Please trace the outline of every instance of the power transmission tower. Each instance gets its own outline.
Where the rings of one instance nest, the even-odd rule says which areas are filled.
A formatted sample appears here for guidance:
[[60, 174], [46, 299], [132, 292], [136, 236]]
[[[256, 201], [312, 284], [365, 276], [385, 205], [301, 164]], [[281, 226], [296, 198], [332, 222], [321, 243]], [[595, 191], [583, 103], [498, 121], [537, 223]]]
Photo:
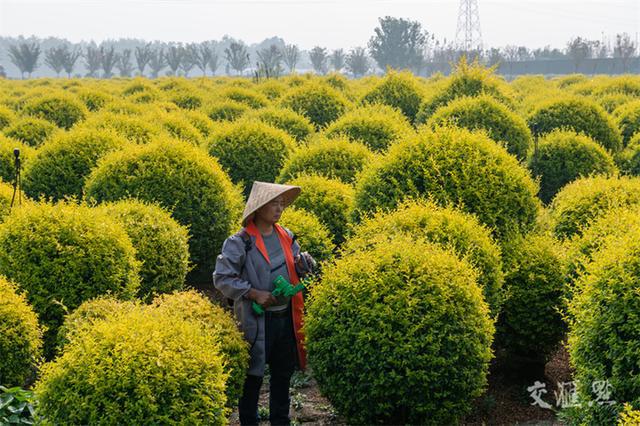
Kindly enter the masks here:
[[469, 51], [482, 48], [482, 39], [481, 34], [479, 13], [478, 0], [460, 0], [457, 25], [456, 38], [456, 43], [459, 48], [464, 51]]

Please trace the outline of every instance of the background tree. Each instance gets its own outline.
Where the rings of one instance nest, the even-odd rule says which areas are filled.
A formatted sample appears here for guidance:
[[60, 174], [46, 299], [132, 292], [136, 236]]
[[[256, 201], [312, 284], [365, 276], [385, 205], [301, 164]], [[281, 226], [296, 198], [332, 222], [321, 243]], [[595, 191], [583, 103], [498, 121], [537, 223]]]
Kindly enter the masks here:
[[370, 67], [369, 59], [367, 53], [365, 49], [361, 47], [355, 47], [357, 48], [351, 49], [345, 60], [347, 69], [353, 74], [355, 78], [365, 75], [369, 71]]
[[209, 68], [212, 72], [212, 75], [215, 75], [216, 71], [219, 67], [220, 63], [220, 58], [217, 52], [214, 51], [208, 63]]
[[135, 58], [136, 62], [140, 75], [144, 76], [144, 71], [147, 65], [151, 59], [152, 51], [151, 44], [147, 43], [146, 45], [142, 46], [136, 46], [135, 51]]
[[229, 47], [224, 50], [225, 54], [225, 58], [232, 69], [236, 71], [238, 75], [242, 73], [250, 64], [250, 57], [246, 46], [241, 42], [232, 42]]
[[416, 21], [412, 21], [388, 16], [384, 18], [379, 18], [379, 27], [375, 28], [374, 35], [370, 40], [368, 44], [371, 55], [378, 64], [380, 68], [385, 69], [389, 67], [396, 69], [409, 69], [423, 62], [423, 54], [427, 40], [427, 33], [423, 31], [420, 23]]
[[203, 42], [196, 46], [193, 53], [196, 65], [206, 77], [206, 72], [208, 68], [212, 58], [215, 54], [215, 50], [211, 43], [207, 42]]
[[297, 45], [292, 44], [288, 44], [284, 46], [282, 53], [283, 55], [283, 61], [288, 68], [290, 73], [294, 73], [296, 65], [299, 59], [300, 51]]
[[333, 50], [332, 55], [331, 53], [330, 60], [331, 64], [335, 71], [340, 72], [345, 66], [345, 54], [343, 49], [335, 49], [337, 50]]
[[74, 69], [78, 59], [82, 56], [82, 51], [78, 48], [73, 48], [73, 51], [69, 46], [65, 45], [63, 47], [63, 69], [67, 74], [68, 78], [71, 78], [72, 73]]
[[183, 51], [180, 63], [180, 67], [183, 71], [186, 78], [190, 71], [197, 65], [198, 55], [198, 45], [194, 43], [189, 43], [186, 47], [182, 47]]
[[581, 37], [575, 37], [568, 42], [567, 47], [567, 55], [573, 60], [574, 64], [574, 72], [577, 72], [580, 66], [584, 61], [585, 59], [590, 57], [592, 52], [591, 49], [591, 44], [588, 40]]
[[260, 49], [257, 53], [258, 59], [258, 72], [268, 78], [280, 76], [283, 70], [281, 65], [282, 61], [282, 53], [274, 43], [267, 48]]
[[311, 61], [313, 67], [316, 73], [321, 74], [325, 74], [327, 70], [327, 63], [328, 57], [326, 48], [321, 48], [323, 47], [315, 46], [309, 53], [309, 57]]
[[46, 50], [45, 53], [44, 60], [45, 64], [55, 72], [58, 78], [60, 74], [64, 68], [64, 44], [59, 46], [53, 47]]
[[125, 49], [116, 55], [116, 67], [119, 71], [120, 77], [131, 77], [133, 69], [133, 66], [131, 61], [132, 51], [131, 49]]
[[162, 47], [157, 47], [152, 49], [150, 55], [149, 64], [152, 74], [152, 78], [157, 78], [161, 70], [166, 67], [166, 62], [164, 50]]
[[486, 58], [486, 63], [488, 66], [492, 66], [500, 63], [504, 61], [504, 58], [500, 49], [493, 47], [495, 48], [491, 48], [485, 52]]
[[24, 74], [27, 73], [29, 78], [38, 66], [38, 60], [41, 53], [41, 48], [38, 42], [26, 43], [27, 42], [16, 45], [9, 46], [8, 54], [11, 62], [20, 70], [22, 78], [24, 79]]
[[627, 72], [628, 63], [630, 58], [636, 51], [636, 46], [627, 33], [616, 34], [616, 40], [613, 51], [614, 57], [620, 59], [623, 67], [623, 72]]
[[87, 77], [98, 77], [97, 74], [101, 67], [101, 58], [100, 51], [97, 46], [93, 45], [87, 45], [84, 56], [85, 67], [87, 68]]
[[173, 44], [168, 47], [164, 57], [167, 65], [171, 71], [171, 75], [177, 75], [177, 71], [181, 66], [184, 54], [184, 49], [181, 45]]
[[115, 66], [117, 61], [117, 57], [114, 46], [109, 46], [101, 45], [99, 50], [100, 56], [100, 63], [104, 73], [104, 78], [111, 78], [113, 74], [113, 70]]

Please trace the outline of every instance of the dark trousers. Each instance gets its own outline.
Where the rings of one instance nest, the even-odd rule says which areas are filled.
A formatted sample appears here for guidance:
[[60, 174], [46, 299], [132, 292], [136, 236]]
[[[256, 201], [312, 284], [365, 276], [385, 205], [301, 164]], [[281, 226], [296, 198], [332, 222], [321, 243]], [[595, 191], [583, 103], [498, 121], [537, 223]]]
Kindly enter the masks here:
[[[271, 425], [290, 425], [289, 413], [290, 401], [289, 390], [290, 380], [295, 368], [296, 358], [296, 349], [290, 305], [286, 316], [274, 316], [269, 311], [265, 311], [265, 338], [266, 362], [269, 366], [270, 372], [269, 395], [269, 418]], [[264, 378], [260, 376], [247, 375], [244, 385], [243, 394], [239, 402], [239, 413], [241, 425], [257, 425], [259, 421], [258, 411], [259, 392]]]

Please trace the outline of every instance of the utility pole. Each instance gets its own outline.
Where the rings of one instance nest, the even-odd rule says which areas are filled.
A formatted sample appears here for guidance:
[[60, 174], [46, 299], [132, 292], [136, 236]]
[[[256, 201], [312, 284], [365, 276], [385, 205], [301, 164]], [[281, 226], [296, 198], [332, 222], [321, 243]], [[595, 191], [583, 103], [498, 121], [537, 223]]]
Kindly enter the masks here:
[[482, 40], [479, 13], [478, 0], [460, 0], [457, 24], [456, 37], [456, 43], [459, 49], [467, 52], [475, 49], [482, 50]]

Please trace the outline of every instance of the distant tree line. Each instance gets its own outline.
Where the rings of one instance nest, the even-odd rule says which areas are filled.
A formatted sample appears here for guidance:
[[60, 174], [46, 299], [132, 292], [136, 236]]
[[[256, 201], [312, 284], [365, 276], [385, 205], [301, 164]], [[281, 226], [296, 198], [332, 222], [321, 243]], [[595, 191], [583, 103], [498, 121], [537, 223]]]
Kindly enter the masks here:
[[[193, 76], [196, 69], [198, 75], [250, 75], [269, 78], [296, 71], [297, 67], [323, 74], [332, 71], [358, 77], [374, 72], [385, 72], [388, 68], [410, 70], [417, 74], [426, 74], [435, 68], [430, 65], [457, 61], [460, 56], [474, 57], [489, 65], [527, 61], [572, 60], [576, 72], [586, 60], [597, 58], [618, 60], [625, 73], [632, 59], [638, 57], [638, 47], [627, 33], [617, 34], [613, 45], [580, 37], [571, 38], [563, 49], [548, 47], [532, 49], [525, 46], [508, 45], [501, 48], [476, 49], [471, 51], [461, 50], [451, 41], [437, 39], [416, 21], [386, 16], [381, 19], [366, 47], [329, 50], [318, 45], [305, 52], [294, 44], [286, 44], [281, 38], [273, 38], [252, 46], [226, 36], [220, 41], [205, 41], [200, 43], [152, 42], [125, 39], [95, 43], [71, 43], [66, 40], [50, 39], [0, 38], [0, 54], [6, 49], [6, 58], [18, 71], [22, 78], [30, 78], [36, 70], [44, 65], [56, 75], [108, 78], [115, 76], [127, 77], [140, 75], [154, 78], [163, 75]], [[7, 68], [0, 63], [0, 77], [8, 75]]]

